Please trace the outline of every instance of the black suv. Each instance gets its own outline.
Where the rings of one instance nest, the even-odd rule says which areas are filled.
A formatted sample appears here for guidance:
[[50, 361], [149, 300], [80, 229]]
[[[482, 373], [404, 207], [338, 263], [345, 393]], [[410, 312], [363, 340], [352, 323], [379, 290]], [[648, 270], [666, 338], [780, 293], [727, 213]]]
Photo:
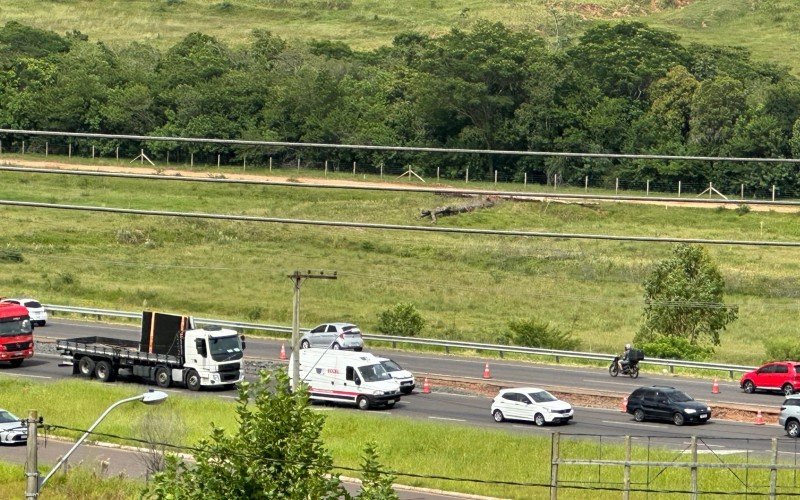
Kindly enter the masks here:
[[706, 404], [698, 402], [681, 391], [671, 387], [653, 386], [651, 387], [641, 387], [635, 390], [628, 398], [626, 409], [628, 413], [633, 415], [635, 420], [639, 422], [647, 419], [672, 421], [676, 425], [680, 426], [686, 423], [705, 423], [711, 419], [711, 410]]

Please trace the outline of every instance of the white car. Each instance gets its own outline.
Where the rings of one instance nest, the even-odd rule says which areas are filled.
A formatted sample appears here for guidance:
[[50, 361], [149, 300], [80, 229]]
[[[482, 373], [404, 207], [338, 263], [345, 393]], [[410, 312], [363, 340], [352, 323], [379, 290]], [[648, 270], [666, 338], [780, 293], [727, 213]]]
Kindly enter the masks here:
[[400, 384], [400, 389], [403, 394], [410, 394], [415, 389], [415, 380], [413, 374], [399, 366], [396, 362], [388, 358], [377, 357], [377, 359], [388, 373]]
[[363, 340], [361, 331], [357, 326], [349, 323], [340, 323], [328, 323], [319, 325], [303, 335], [300, 342], [301, 349], [311, 348], [309, 347], [329, 348], [334, 350], [345, 349], [349, 349], [359, 351], [363, 350]]
[[505, 420], [521, 420], [532, 421], [538, 426], [542, 426], [546, 423], [567, 423], [572, 419], [574, 414], [572, 406], [566, 402], [559, 400], [548, 392], [538, 388], [526, 387], [524, 388], [502, 389], [494, 399], [491, 406], [491, 414], [496, 422], [501, 422]]
[[22, 420], [6, 410], [0, 409], [0, 444], [19, 444], [26, 443], [28, 434], [27, 432], [27, 428], [22, 422]]
[[39, 301], [29, 298], [3, 298], [1, 302], [6, 302], [21, 305], [27, 308], [29, 312], [29, 316], [32, 323], [39, 326], [44, 326], [49, 318], [46, 310]]

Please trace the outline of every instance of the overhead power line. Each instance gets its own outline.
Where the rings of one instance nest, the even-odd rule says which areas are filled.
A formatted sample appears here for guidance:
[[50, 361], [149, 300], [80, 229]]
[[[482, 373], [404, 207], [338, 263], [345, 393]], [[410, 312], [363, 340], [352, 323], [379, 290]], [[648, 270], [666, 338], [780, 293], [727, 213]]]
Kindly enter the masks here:
[[318, 226], [323, 227], [340, 227], [400, 231], [478, 235], [507, 236], [513, 237], [578, 239], [638, 242], [699, 244], [766, 247], [783, 247], [796, 248], [800, 247], [800, 242], [790, 241], [719, 240], [715, 239], [636, 236], [572, 233], [557, 233], [530, 231], [421, 226], [355, 222], [298, 219], [206, 213], [163, 211], [46, 203], [9, 200], [0, 200], [0, 205], [37, 208], [150, 216], [188, 218], [269, 223]]
[[111, 134], [11, 129], [0, 128], [0, 133], [48, 136], [148, 141], [195, 143], [276, 147], [342, 149], [347, 149], [398, 152], [418, 152], [452, 154], [476, 154], [522, 156], [601, 158], [630, 159], [681, 160], [736, 162], [800, 163], [800, 159], [784, 158], [709, 157], [703, 156], [640, 154], [559, 152], [508, 150], [494, 150], [405, 146], [394, 146], [351, 144], [313, 143], [202, 138], [194, 138], [163, 136], [149, 136], [118, 134]]
[[209, 177], [196, 177], [179, 175], [149, 174], [118, 172], [106, 172], [64, 169], [54, 169], [0, 165], [0, 171], [27, 173], [66, 175], [130, 179], [157, 180], [184, 182], [229, 184], [318, 189], [427, 193], [441, 195], [461, 195], [494, 196], [523, 198], [597, 200], [618, 201], [639, 201], [673, 203], [723, 204], [738, 205], [800, 206], [800, 200], [784, 200], [730, 199], [664, 196], [644, 196], [538, 192], [478, 189], [466, 189], [454, 187], [429, 187], [398, 185], [386, 185], [382, 186], [370, 185], [303, 182], [277, 181], [258, 179], [233, 179]]

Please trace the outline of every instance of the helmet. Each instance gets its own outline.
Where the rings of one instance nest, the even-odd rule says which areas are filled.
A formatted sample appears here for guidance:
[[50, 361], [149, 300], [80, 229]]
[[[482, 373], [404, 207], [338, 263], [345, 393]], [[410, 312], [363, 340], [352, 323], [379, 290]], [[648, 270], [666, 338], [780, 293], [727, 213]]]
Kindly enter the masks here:
[[631, 345], [630, 344], [626, 344], [625, 347], [626, 351], [627, 350], [631, 349]]

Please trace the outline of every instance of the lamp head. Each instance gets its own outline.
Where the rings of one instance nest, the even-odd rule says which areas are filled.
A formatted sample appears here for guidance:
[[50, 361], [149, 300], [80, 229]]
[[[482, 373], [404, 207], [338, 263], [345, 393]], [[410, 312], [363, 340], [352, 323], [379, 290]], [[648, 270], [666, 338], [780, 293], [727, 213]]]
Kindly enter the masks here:
[[167, 394], [161, 391], [154, 391], [152, 389], [142, 395], [141, 402], [145, 404], [152, 405], [159, 404], [166, 400], [168, 396]]

